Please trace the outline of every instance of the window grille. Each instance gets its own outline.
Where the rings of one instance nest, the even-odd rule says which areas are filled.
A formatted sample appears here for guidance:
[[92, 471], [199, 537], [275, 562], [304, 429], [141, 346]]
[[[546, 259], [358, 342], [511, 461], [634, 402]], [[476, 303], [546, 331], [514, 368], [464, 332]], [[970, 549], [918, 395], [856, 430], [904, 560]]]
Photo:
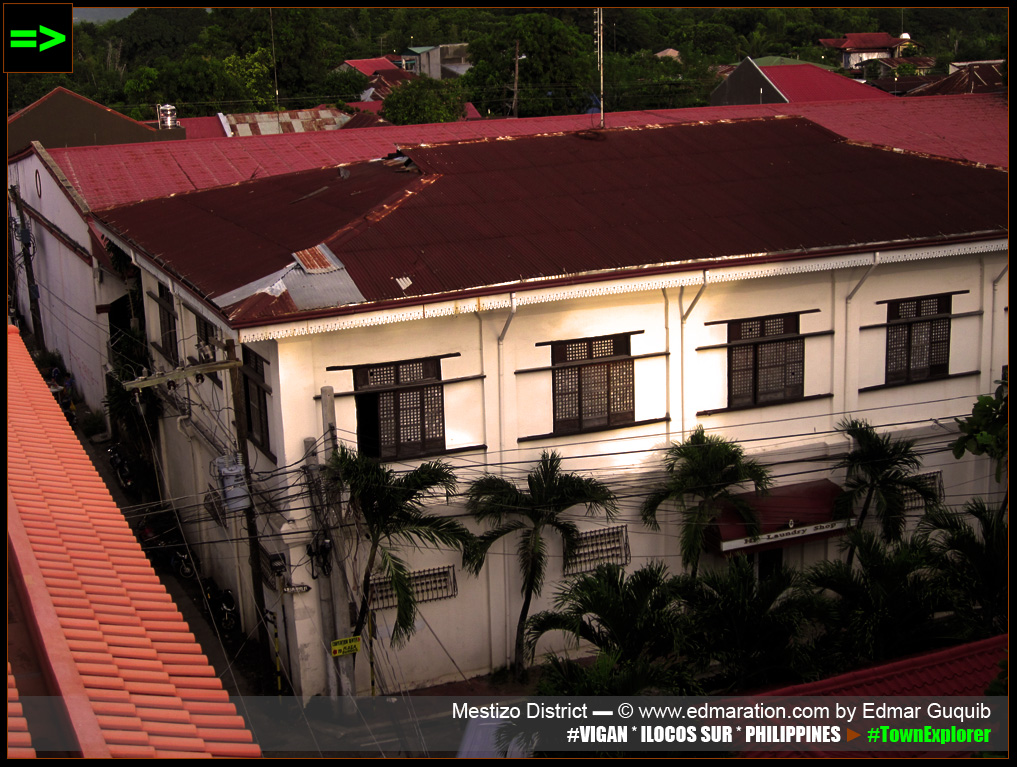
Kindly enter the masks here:
[[[417, 604], [421, 603], [454, 598], [458, 593], [454, 564], [446, 566], [415, 571], [410, 574], [410, 582]], [[388, 577], [382, 574], [371, 576], [370, 586], [371, 590], [371, 604], [373, 609], [386, 609], [395, 607], [397, 603], [395, 592]]]
[[552, 343], [554, 433], [573, 433], [601, 427], [634, 423], [634, 366], [630, 350], [630, 335], [626, 334], [573, 341]]
[[[945, 497], [945, 491], [941, 471], [936, 471], [915, 476], [922, 481], [923, 485], [934, 492], [937, 500], [941, 502]], [[916, 491], [906, 491], [905, 511], [910, 512], [923, 512], [926, 508], [921, 496]]]
[[604, 564], [626, 565], [631, 561], [631, 557], [626, 524], [579, 533], [579, 543], [574, 551], [571, 562], [566, 564], [565, 574], [574, 574], [590, 572]]
[[[729, 407], [748, 407], [796, 400], [804, 397], [804, 338], [792, 337], [800, 334], [800, 314], [787, 314], [775, 316], [732, 321], [728, 323], [728, 343], [735, 344], [729, 348], [729, 374], [728, 379]], [[766, 341], [774, 337], [782, 337], [778, 340]]]
[[949, 370], [952, 300], [952, 294], [938, 295], [889, 301], [887, 305], [888, 316], [886, 366], [886, 384], [924, 380], [949, 375]]

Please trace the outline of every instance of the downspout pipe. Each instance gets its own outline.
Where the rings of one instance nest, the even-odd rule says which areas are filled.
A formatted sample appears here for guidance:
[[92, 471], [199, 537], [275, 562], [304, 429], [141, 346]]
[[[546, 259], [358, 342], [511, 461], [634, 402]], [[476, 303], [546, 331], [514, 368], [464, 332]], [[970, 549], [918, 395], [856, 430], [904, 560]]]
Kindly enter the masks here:
[[849, 362], [851, 333], [847, 332], [850, 325], [850, 303], [872, 273], [880, 263], [879, 251], [874, 251], [872, 262], [859, 280], [845, 298], [844, 309], [844, 353], [843, 357], [844, 365], [842, 401], [847, 403], [847, 394], [849, 387], [849, 377], [852, 366]]
[[[504, 341], [517, 309], [517, 297], [514, 291], [510, 296], [510, 312], [499, 336], [497, 341], [498, 361], [498, 422], [500, 457], [504, 457], [507, 447], [504, 433], [505, 403]], [[512, 662], [511, 653], [514, 645], [513, 638], [513, 631], [507, 609], [511, 598], [509, 586], [511, 574], [511, 565], [515, 560], [509, 556], [503, 556], [503, 582], [504, 586], [503, 603], [506, 609], [505, 628], [505, 658], [508, 663]], [[504, 461], [500, 460], [501, 472], [504, 473]]]
[[[990, 360], [989, 367], [991, 372], [994, 351], [995, 347], [995, 320], [999, 286], [1000, 282], [1008, 274], [1008, 262], [996, 277], [992, 280], [992, 303], [990, 321], [990, 345], [989, 354]], [[994, 375], [990, 375], [990, 381], [994, 379]]]
[[680, 334], [680, 391], [681, 431], [682, 441], [686, 436], [686, 427], [685, 418], [686, 408], [685, 385], [685, 327], [688, 319], [704, 292], [708, 281], [708, 270], [703, 269], [702, 282], [698, 291], [686, 311], [684, 307], [683, 301], [684, 291], [684, 285], [679, 288], [679, 310], [681, 315]]

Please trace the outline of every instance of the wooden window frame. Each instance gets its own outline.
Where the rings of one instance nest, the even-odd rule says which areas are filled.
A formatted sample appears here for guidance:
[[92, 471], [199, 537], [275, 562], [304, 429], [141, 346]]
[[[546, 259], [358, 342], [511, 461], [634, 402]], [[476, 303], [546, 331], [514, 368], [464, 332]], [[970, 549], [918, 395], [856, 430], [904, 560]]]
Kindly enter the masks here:
[[750, 408], [799, 401], [805, 398], [804, 389], [805, 338], [800, 329], [800, 312], [789, 313], [728, 321], [728, 409]]
[[631, 333], [552, 342], [552, 365], [553, 435], [582, 433], [588, 431], [627, 426], [635, 423], [635, 400], [634, 361], [631, 351]]
[[913, 383], [949, 377], [952, 306], [952, 292], [887, 301], [887, 326], [885, 380], [886, 385]]
[[268, 454], [271, 451], [270, 413], [268, 399], [272, 392], [266, 380], [265, 369], [270, 363], [262, 357], [245, 346], [242, 349], [243, 365], [241, 369], [244, 377], [246, 408], [245, 417], [247, 421], [248, 439]]
[[394, 460], [446, 453], [445, 433], [444, 386], [441, 376], [441, 356], [353, 367], [353, 374], [357, 419], [358, 451], [383, 460]]

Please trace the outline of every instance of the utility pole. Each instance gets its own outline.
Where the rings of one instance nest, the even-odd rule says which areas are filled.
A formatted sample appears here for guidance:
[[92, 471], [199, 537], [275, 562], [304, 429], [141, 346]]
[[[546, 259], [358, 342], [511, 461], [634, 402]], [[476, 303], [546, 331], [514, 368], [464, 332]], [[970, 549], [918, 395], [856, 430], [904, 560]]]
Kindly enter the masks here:
[[[328, 557], [336, 556], [336, 567], [332, 568], [327, 577], [327, 586], [329, 593], [328, 612], [330, 619], [327, 623], [323, 618], [323, 624], [332, 627], [337, 634], [336, 639], [345, 639], [351, 635], [350, 614], [349, 606], [351, 602], [346, 575], [346, 561], [342, 554], [345, 548], [342, 538], [342, 506], [340, 497], [333, 508], [330, 504], [323, 511], [322, 524], [333, 543]], [[333, 387], [321, 387], [322, 423], [325, 438], [323, 451], [326, 462], [338, 448], [334, 391]], [[353, 698], [356, 692], [355, 688], [353, 655], [343, 655], [335, 658], [335, 666], [340, 688], [339, 692], [346, 699]]]
[[[247, 444], [246, 398], [239, 364], [230, 365], [230, 374], [238, 447], [244, 469], [245, 483], [248, 492], [249, 502], [245, 511], [245, 515], [249, 546], [249, 559], [252, 581], [252, 588], [257, 615], [257, 622], [259, 639], [263, 647], [268, 647], [269, 638], [266, 623], [261, 552], [251, 477], [249, 454]], [[235, 343], [232, 339], [227, 339], [225, 343], [227, 361], [237, 363]]]
[[26, 280], [29, 293], [30, 309], [34, 336], [37, 347], [44, 352], [46, 348], [39, 301], [39, 289], [35, 280], [33, 258], [30, 247], [31, 237], [17, 185], [10, 185], [9, 192], [18, 213], [20, 225], [19, 238], [22, 248], [22, 259], [25, 266]]
[[514, 70], [514, 78], [513, 95], [511, 109], [512, 115], [514, 118], [518, 118], [518, 101], [519, 79], [519, 63], [520, 59], [519, 50], [519, 40], [516, 40], [515, 45]]

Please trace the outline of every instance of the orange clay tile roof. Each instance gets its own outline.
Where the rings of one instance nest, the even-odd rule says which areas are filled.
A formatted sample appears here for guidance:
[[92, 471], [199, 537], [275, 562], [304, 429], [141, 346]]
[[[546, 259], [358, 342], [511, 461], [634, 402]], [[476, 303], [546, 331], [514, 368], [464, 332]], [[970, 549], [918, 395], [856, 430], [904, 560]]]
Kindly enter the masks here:
[[[133, 534], [44, 383], [15, 328], [8, 327], [8, 544], [11, 587], [18, 590], [50, 693], [61, 697], [81, 756], [210, 756], [259, 757], [260, 751], [182, 617], [150, 565]], [[17, 666], [8, 666], [8, 746], [45, 749], [45, 744], [26, 738], [33, 725], [18, 729], [24, 717], [11, 719], [13, 693], [17, 715]]]
[[32, 746], [32, 742], [12, 671], [10, 661], [7, 665], [7, 758], [34, 758], [36, 754]]

